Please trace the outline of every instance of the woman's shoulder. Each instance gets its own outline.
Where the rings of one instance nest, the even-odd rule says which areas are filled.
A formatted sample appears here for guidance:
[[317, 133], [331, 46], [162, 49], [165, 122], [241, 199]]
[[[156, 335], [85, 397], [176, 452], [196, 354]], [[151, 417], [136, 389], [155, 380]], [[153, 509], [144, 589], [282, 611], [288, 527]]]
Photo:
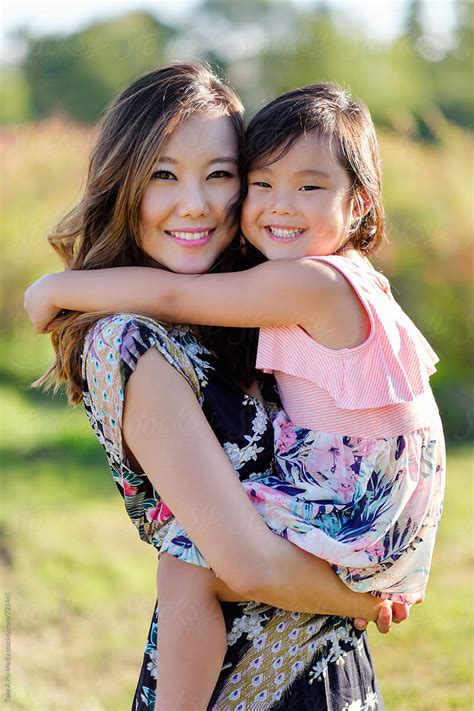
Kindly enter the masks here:
[[106, 316], [97, 321], [91, 328], [86, 335], [84, 342], [84, 351], [93, 350], [96, 352], [102, 351], [105, 345], [118, 348], [123, 344], [124, 340], [136, 337], [139, 334], [156, 335], [160, 335], [166, 340], [170, 327], [153, 320], [147, 317], [131, 313], [121, 313]]
[[92, 373], [103, 370], [107, 372], [109, 380], [113, 380], [119, 370], [125, 383], [135, 369], [141, 356], [152, 347], [157, 349], [168, 362], [186, 378], [196, 393], [199, 393], [204, 380], [204, 372], [208, 366], [207, 359], [208, 352], [198, 341], [189, 327], [161, 323], [147, 317], [135, 314], [123, 313], [104, 317], [94, 324], [85, 337], [82, 357], [85, 380]]

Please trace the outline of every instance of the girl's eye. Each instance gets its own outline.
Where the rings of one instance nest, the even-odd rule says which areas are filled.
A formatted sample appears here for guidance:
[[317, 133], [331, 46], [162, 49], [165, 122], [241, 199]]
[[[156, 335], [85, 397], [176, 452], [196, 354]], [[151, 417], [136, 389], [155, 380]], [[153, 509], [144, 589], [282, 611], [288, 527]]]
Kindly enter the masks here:
[[251, 183], [250, 184], [250, 185], [264, 188], [271, 188], [271, 186], [269, 183], [262, 181], [255, 181]]
[[215, 179], [230, 178], [234, 177], [232, 173], [228, 171], [224, 170], [217, 170], [210, 174], [207, 179]]
[[304, 185], [298, 190], [303, 191], [311, 191], [323, 189], [319, 186], [311, 185]]
[[156, 170], [152, 175], [152, 179], [155, 180], [177, 180], [176, 176], [174, 174], [167, 170]]

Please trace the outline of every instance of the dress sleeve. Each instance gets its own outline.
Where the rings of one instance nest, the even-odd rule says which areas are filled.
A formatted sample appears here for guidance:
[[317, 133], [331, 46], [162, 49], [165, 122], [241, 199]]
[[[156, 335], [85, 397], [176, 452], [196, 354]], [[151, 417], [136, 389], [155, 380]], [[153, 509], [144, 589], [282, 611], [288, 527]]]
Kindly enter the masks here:
[[164, 539], [170, 540], [167, 534], [171, 532], [172, 540], [178, 538], [178, 544], [172, 545], [168, 552], [177, 557], [199, 565], [207, 566], [202, 556], [181, 527], [174, 522], [173, 514], [162, 500], [145, 473], [134, 471], [127, 457], [122, 436], [123, 410], [125, 385], [135, 369], [141, 355], [151, 348], [156, 348], [175, 369], [186, 379], [200, 402], [202, 401], [201, 386], [197, 371], [183, 344], [173, 337], [167, 327], [145, 317], [128, 314], [109, 316], [99, 321], [86, 336], [82, 357], [83, 401], [87, 416], [94, 432], [104, 449], [114, 481], [124, 500], [126, 510], [141, 539], [161, 551]]

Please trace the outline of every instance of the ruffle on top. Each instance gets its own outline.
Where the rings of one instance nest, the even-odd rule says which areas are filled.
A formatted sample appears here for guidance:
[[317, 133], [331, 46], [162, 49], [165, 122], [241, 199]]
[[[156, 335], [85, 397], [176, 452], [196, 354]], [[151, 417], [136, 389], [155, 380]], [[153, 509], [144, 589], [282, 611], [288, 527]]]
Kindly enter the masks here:
[[300, 326], [261, 328], [260, 333], [256, 367], [267, 372], [279, 371], [310, 381], [330, 394], [338, 407], [351, 410], [381, 407], [410, 402], [429, 389], [429, 378], [436, 370], [435, 365], [439, 359], [425, 338], [393, 298], [388, 281], [383, 275], [362, 268], [347, 258], [339, 256], [311, 257], [336, 268], [350, 283], [366, 310], [370, 321], [370, 334], [364, 343], [353, 348], [334, 350], [319, 344]]

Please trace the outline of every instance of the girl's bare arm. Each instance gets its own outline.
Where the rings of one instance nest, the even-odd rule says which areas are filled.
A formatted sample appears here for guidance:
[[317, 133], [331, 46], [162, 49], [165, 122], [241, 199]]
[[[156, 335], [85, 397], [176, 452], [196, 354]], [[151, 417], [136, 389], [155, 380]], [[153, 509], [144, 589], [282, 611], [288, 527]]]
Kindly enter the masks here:
[[270, 261], [246, 271], [221, 274], [183, 275], [146, 267], [124, 267], [108, 269], [68, 271], [47, 275], [30, 286], [25, 295], [25, 307], [34, 326], [39, 332], [43, 332], [61, 308], [84, 312], [97, 311], [127, 312], [147, 315], [166, 322], [245, 327], [260, 327], [310, 322], [315, 318], [316, 304], [321, 311], [325, 306], [333, 313], [343, 312], [347, 299], [353, 298], [352, 290], [343, 276], [325, 264], [310, 259]]

